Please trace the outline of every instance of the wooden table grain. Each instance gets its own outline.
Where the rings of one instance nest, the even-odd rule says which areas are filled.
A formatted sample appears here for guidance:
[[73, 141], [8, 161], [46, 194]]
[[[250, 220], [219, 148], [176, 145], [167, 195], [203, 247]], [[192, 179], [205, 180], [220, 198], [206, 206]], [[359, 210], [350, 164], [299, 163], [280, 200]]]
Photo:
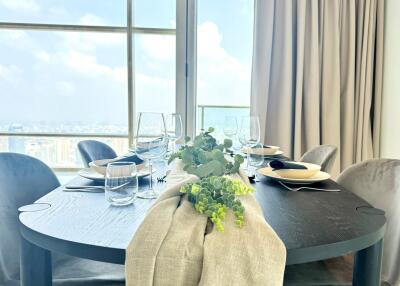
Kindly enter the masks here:
[[[356, 252], [353, 285], [379, 285], [382, 244], [386, 220], [382, 212], [373, 208], [365, 201], [348, 191], [336, 192], [292, 192], [285, 190], [281, 186], [266, 178], [264, 178], [253, 184], [256, 190], [255, 196], [263, 210], [266, 221], [270, 224], [286, 245], [287, 251], [287, 264], [295, 264], [309, 262], [343, 255], [350, 252]], [[56, 251], [79, 257], [100, 261], [123, 264], [125, 260], [125, 250], [144, 217], [147, 209], [153, 204], [154, 200], [137, 199], [133, 205], [122, 207], [113, 207], [107, 203], [102, 193], [68, 193], [59, 188], [36, 201], [39, 203], [46, 203], [51, 207], [38, 211], [20, 213], [20, 226], [22, 237], [21, 260], [21, 285], [51, 285], [51, 252]], [[73, 184], [91, 184], [91, 181], [76, 177]], [[326, 187], [342, 188], [332, 181], [319, 184]], [[140, 183], [142, 189], [147, 188], [148, 180], [144, 179]], [[155, 187], [161, 191], [164, 187], [162, 183], [154, 183]]]

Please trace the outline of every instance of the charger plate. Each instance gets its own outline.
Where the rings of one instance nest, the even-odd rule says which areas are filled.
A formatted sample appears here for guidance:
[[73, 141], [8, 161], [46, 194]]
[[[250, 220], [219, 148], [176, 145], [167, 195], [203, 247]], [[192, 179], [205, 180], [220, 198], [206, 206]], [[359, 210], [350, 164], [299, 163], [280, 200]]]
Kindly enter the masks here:
[[257, 170], [258, 173], [271, 179], [288, 183], [299, 184], [310, 184], [327, 180], [331, 177], [328, 173], [321, 171], [317, 172], [314, 176], [307, 178], [302, 179], [286, 178], [279, 175], [273, 171], [271, 167], [265, 167]]

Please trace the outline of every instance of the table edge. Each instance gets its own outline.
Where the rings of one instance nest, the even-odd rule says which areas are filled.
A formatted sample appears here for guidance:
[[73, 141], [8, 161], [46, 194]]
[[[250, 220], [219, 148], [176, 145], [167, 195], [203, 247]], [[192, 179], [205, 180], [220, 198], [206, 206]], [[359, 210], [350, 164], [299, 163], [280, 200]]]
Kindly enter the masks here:
[[118, 264], [125, 264], [125, 249], [113, 248], [102, 246], [91, 245], [62, 239], [50, 236], [36, 231], [23, 224], [20, 220], [19, 222], [20, 226], [20, 233], [23, 238], [39, 247], [49, 250], [53, 252], [59, 252], [73, 256], [98, 261], [111, 263]]
[[373, 232], [349, 240], [336, 242], [331, 244], [320, 245], [304, 248], [292, 249], [287, 252], [286, 265], [298, 264], [322, 260], [341, 256], [364, 249], [373, 245], [383, 239], [385, 234], [386, 226], [386, 217], [384, 223], [377, 229]]

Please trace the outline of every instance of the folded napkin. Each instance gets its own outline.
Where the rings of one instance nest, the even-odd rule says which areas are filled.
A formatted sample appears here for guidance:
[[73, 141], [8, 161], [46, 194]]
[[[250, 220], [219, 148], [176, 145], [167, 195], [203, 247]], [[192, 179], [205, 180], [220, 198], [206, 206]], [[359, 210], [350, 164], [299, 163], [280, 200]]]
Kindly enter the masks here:
[[270, 162], [269, 165], [273, 170], [286, 169], [307, 169], [307, 167], [301, 164], [294, 163], [286, 161], [276, 160], [274, 160]]
[[[194, 182], [198, 180], [196, 176], [188, 174], [182, 169], [183, 165], [180, 160], [175, 160], [174, 166], [168, 176], [166, 189], [150, 209], [146, 217], [136, 232], [126, 251], [125, 272], [127, 286], [139, 285], [148, 286], [190, 286], [199, 285], [203, 286], [226, 285], [282, 285], [285, 265], [286, 251], [284, 244], [265, 220], [261, 209], [254, 197], [250, 195], [239, 197], [245, 209], [245, 225], [241, 229], [236, 227], [233, 213], [228, 210], [224, 226], [226, 231], [222, 233], [211, 227], [206, 216], [197, 213], [185, 195], [179, 192], [181, 186], [189, 182]], [[231, 177], [239, 178], [248, 183], [246, 176], [236, 174]]]
[[118, 157], [109, 162], [99, 165], [100, 166], [107, 166], [108, 163], [113, 162], [133, 162], [137, 164], [139, 164], [143, 163], [143, 160], [141, 159], [135, 154], [136, 155], [133, 155], [125, 157]]

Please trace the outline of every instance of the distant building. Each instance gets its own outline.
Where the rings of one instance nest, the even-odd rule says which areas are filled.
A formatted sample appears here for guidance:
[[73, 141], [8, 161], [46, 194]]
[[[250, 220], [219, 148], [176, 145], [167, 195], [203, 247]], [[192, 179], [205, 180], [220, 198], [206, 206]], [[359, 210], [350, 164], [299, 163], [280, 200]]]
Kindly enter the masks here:
[[[9, 152], [21, 153], [25, 153], [25, 140], [23, 137], [19, 137], [9, 136], [8, 141], [8, 148]], [[13, 123], [15, 124], [10, 125], [8, 131], [11, 133], [19, 133], [23, 131], [23, 127], [21, 124], [17, 124]]]

